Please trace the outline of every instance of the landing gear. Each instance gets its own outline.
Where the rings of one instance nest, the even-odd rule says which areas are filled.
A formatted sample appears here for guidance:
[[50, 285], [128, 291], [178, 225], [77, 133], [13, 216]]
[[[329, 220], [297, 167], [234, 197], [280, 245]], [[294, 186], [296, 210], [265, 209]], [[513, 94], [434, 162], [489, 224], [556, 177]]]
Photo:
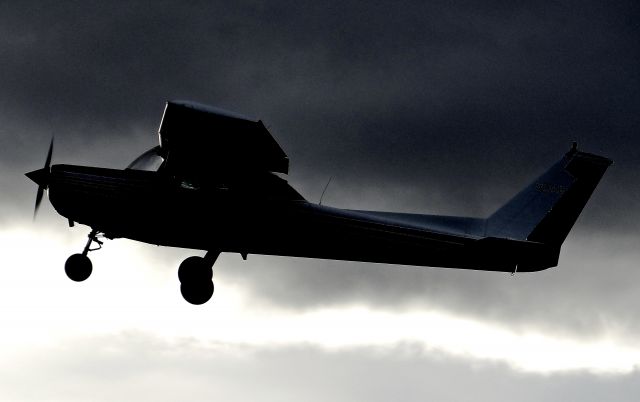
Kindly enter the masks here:
[[208, 251], [204, 258], [194, 256], [186, 258], [180, 265], [178, 271], [178, 277], [181, 283], [180, 289], [183, 297], [187, 302], [196, 305], [200, 305], [205, 303], [212, 297], [214, 290], [214, 285], [212, 281], [212, 268], [219, 254], [217, 251]]
[[[87, 279], [92, 274], [92, 264], [90, 260], [87, 256], [88, 252], [97, 250], [101, 248], [103, 243], [102, 241], [98, 239], [99, 234], [98, 230], [93, 229], [88, 236], [89, 239], [82, 253], [73, 254], [65, 261], [65, 272], [70, 279], [77, 282], [81, 282]], [[93, 242], [97, 243], [98, 247], [92, 249], [91, 246]]]
[[72, 255], [66, 260], [65, 265], [65, 271], [67, 276], [72, 280], [76, 282], [81, 282], [85, 280], [89, 277], [92, 272], [92, 264], [90, 259], [86, 255], [77, 253]]

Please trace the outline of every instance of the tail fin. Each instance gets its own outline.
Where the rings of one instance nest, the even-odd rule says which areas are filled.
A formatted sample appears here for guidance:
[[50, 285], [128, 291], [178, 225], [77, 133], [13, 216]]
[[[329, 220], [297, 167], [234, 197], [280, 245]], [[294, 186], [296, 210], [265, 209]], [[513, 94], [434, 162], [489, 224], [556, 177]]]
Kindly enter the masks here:
[[607, 168], [612, 164], [611, 160], [601, 156], [577, 151], [575, 142], [573, 148], [546, 172], [487, 219], [486, 233], [488, 236], [540, 242], [558, 248], [562, 244]]

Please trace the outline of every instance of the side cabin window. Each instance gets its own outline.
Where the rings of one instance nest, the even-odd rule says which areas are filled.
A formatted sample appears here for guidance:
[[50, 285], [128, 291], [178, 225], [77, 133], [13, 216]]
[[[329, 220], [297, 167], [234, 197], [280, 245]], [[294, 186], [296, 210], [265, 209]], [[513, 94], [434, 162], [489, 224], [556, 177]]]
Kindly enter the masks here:
[[161, 147], [157, 146], [148, 150], [139, 156], [132, 162], [127, 166], [127, 169], [139, 170], [148, 171], [158, 171], [161, 167], [164, 162], [164, 158], [160, 154], [160, 148]]

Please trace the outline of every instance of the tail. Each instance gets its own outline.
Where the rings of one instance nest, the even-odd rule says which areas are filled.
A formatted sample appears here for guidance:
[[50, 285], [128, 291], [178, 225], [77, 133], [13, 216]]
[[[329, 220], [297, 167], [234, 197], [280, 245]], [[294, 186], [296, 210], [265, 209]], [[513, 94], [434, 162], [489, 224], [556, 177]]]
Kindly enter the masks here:
[[546, 172], [488, 218], [486, 224], [486, 236], [532, 241], [544, 244], [558, 250], [561, 246], [606, 170], [613, 162], [608, 158], [578, 151], [575, 142], [572, 149]]

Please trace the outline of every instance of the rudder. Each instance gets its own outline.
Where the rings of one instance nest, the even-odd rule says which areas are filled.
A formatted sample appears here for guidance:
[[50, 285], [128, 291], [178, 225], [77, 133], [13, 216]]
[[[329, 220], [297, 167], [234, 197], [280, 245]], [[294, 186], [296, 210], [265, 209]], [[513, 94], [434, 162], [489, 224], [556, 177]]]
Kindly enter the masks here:
[[564, 241], [606, 170], [613, 163], [609, 158], [578, 151], [575, 144], [570, 151], [547, 171], [488, 218], [486, 224], [486, 234], [490, 236], [520, 240], [535, 241], [559, 248]]

